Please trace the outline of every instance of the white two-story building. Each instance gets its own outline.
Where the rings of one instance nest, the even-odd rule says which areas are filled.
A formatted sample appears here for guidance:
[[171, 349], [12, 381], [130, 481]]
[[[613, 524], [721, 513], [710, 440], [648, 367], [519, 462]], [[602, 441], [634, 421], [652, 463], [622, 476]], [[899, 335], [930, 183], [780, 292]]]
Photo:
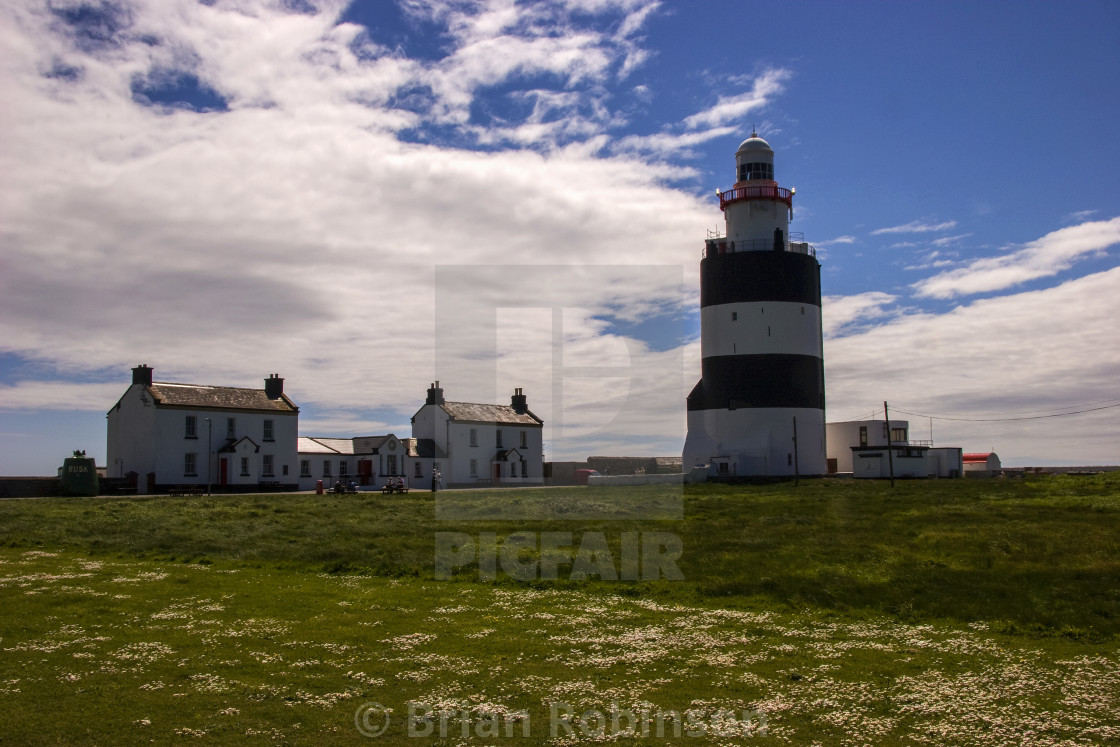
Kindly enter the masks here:
[[299, 409], [283, 392], [283, 379], [274, 374], [265, 379], [263, 389], [197, 385], [153, 381], [153, 369], [142, 364], [132, 370], [132, 384], [107, 414], [107, 476], [129, 479], [140, 492], [159, 492], [185, 485], [211, 486], [224, 492], [296, 488], [298, 416]]
[[446, 401], [438, 380], [428, 388], [426, 403], [412, 418], [413, 438], [410, 443], [411, 474], [429, 477], [435, 469], [441, 473], [444, 487], [543, 485], [543, 421], [528, 409], [526, 396], [521, 389], [515, 389], [510, 406]]

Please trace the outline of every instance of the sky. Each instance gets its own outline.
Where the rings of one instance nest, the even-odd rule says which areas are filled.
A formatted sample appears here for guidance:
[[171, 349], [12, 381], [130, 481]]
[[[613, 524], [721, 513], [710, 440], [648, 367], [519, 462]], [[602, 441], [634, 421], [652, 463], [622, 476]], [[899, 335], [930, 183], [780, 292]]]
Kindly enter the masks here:
[[821, 261], [828, 421], [882, 417], [883, 403], [911, 424], [911, 438], [999, 454], [1006, 466], [1120, 464], [1120, 143], [1119, 139], [1120, 3], [675, 2], [652, 0], [17, 0], [0, 6], [0, 475], [52, 474], [74, 448], [105, 459], [105, 414], [129, 386], [132, 366], [150, 364], [158, 381], [254, 387], [276, 372], [299, 407], [302, 436], [411, 435], [410, 419], [437, 378], [452, 401], [506, 402], [517, 386], [546, 423], [546, 458], [679, 454], [685, 433], [685, 395], [699, 377], [699, 264], [705, 236], [724, 227], [715, 192], [733, 184], [735, 149], [754, 130], [772, 145], [778, 184], [797, 189], [791, 231], [803, 233]]

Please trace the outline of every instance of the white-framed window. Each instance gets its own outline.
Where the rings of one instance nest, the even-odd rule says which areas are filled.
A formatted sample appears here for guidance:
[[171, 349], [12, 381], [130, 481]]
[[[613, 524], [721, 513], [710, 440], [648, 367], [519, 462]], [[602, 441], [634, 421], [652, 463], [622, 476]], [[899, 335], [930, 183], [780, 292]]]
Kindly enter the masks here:
[[236, 432], [236, 418], [232, 417], [228, 417], [226, 421], [227, 427], [227, 439], [234, 439]]
[[415, 464], [414, 474], [415, 478], [423, 478], [422, 467], [423, 469], [422, 463], [418, 460]]
[[241, 467], [240, 475], [244, 477], [245, 476], [249, 476], [249, 457], [241, 457], [240, 463]]
[[470, 459], [469, 466], [469, 473], [471, 477], [478, 477], [478, 459]]
[[349, 475], [348, 464], [347, 460], [344, 459], [339, 461], [339, 474], [340, 478], [345, 478]]
[[476, 428], [471, 428], [469, 432], [469, 445], [473, 447], [478, 447], [478, 434]]
[[496, 448], [503, 448], [503, 435], [501, 429], [496, 429]]
[[197, 417], [193, 415], [187, 415], [185, 418], [185, 438], [192, 439], [197, 438]]
[[517, 477], [517, 462], [510, 462], [510, 477]]
[[265, 419], [263, 422], [263, 441], [274, 441], [274, 421], [271, 419]]
[[330, 459], [326, 460], [323, 460], [323, 465], [322, 476], [328, 478], [332, 475], [331, 469], [332, 465]]
[[282, 465], [282, 475], [287, 476], [289, 473], [289, 467], [287, 464], [283, 464], [285, 465]]
[[197, 453], [193, 452], [187, 452], [184, 456], [184, 476], [197, 476]]
[[311, 477], [310, 460], [304, 459], [300, 461], [300, 477]]
[[387, 455], [387, 475], [397, 475], [397, 459], [395, 454]]
[[523, 429], [520, 433], [520, 444], [521, 448], [527, 448], [527, 432]]
[[274, 476], [274, 455], [268, 454], [264, 454], [262, 457], [262, 476], [269, 477]]
[[890, 433], [890, 441], [893, 443], [907, 443], [908, 439], [907, 428], [891, 428]]

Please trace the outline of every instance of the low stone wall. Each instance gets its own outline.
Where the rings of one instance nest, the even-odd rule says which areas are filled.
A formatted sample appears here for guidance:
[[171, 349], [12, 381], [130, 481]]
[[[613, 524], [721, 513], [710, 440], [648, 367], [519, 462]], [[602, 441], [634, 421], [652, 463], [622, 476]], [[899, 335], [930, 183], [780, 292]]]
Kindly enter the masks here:
[[9, 497], [36, 497], [57, 496], [62, 494], [61, 480], [56, 477], [0, 477], [0, 498]]
[[629, 486], [687, 484], [706, 482], [708, 478], [707, 471], [702, 468], [695, 468], [690, 473], [631, 475], [602, 475], [589, 477], [588, 484], [592, 486]]

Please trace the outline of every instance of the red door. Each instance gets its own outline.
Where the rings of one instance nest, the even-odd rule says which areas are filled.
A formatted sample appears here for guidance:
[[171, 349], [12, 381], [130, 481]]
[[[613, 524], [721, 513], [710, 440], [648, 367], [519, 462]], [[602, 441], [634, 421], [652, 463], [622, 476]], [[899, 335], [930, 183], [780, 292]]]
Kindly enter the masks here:
[[220, 460], [220, 485], [224, 486], [227, 485], [228, 465], [228, 461], [225, 457]]
[[500, 463], [495, 463], [493, 466], [493, 479], [494, 483], [499, 483], [501, 479], [501, 467]]

